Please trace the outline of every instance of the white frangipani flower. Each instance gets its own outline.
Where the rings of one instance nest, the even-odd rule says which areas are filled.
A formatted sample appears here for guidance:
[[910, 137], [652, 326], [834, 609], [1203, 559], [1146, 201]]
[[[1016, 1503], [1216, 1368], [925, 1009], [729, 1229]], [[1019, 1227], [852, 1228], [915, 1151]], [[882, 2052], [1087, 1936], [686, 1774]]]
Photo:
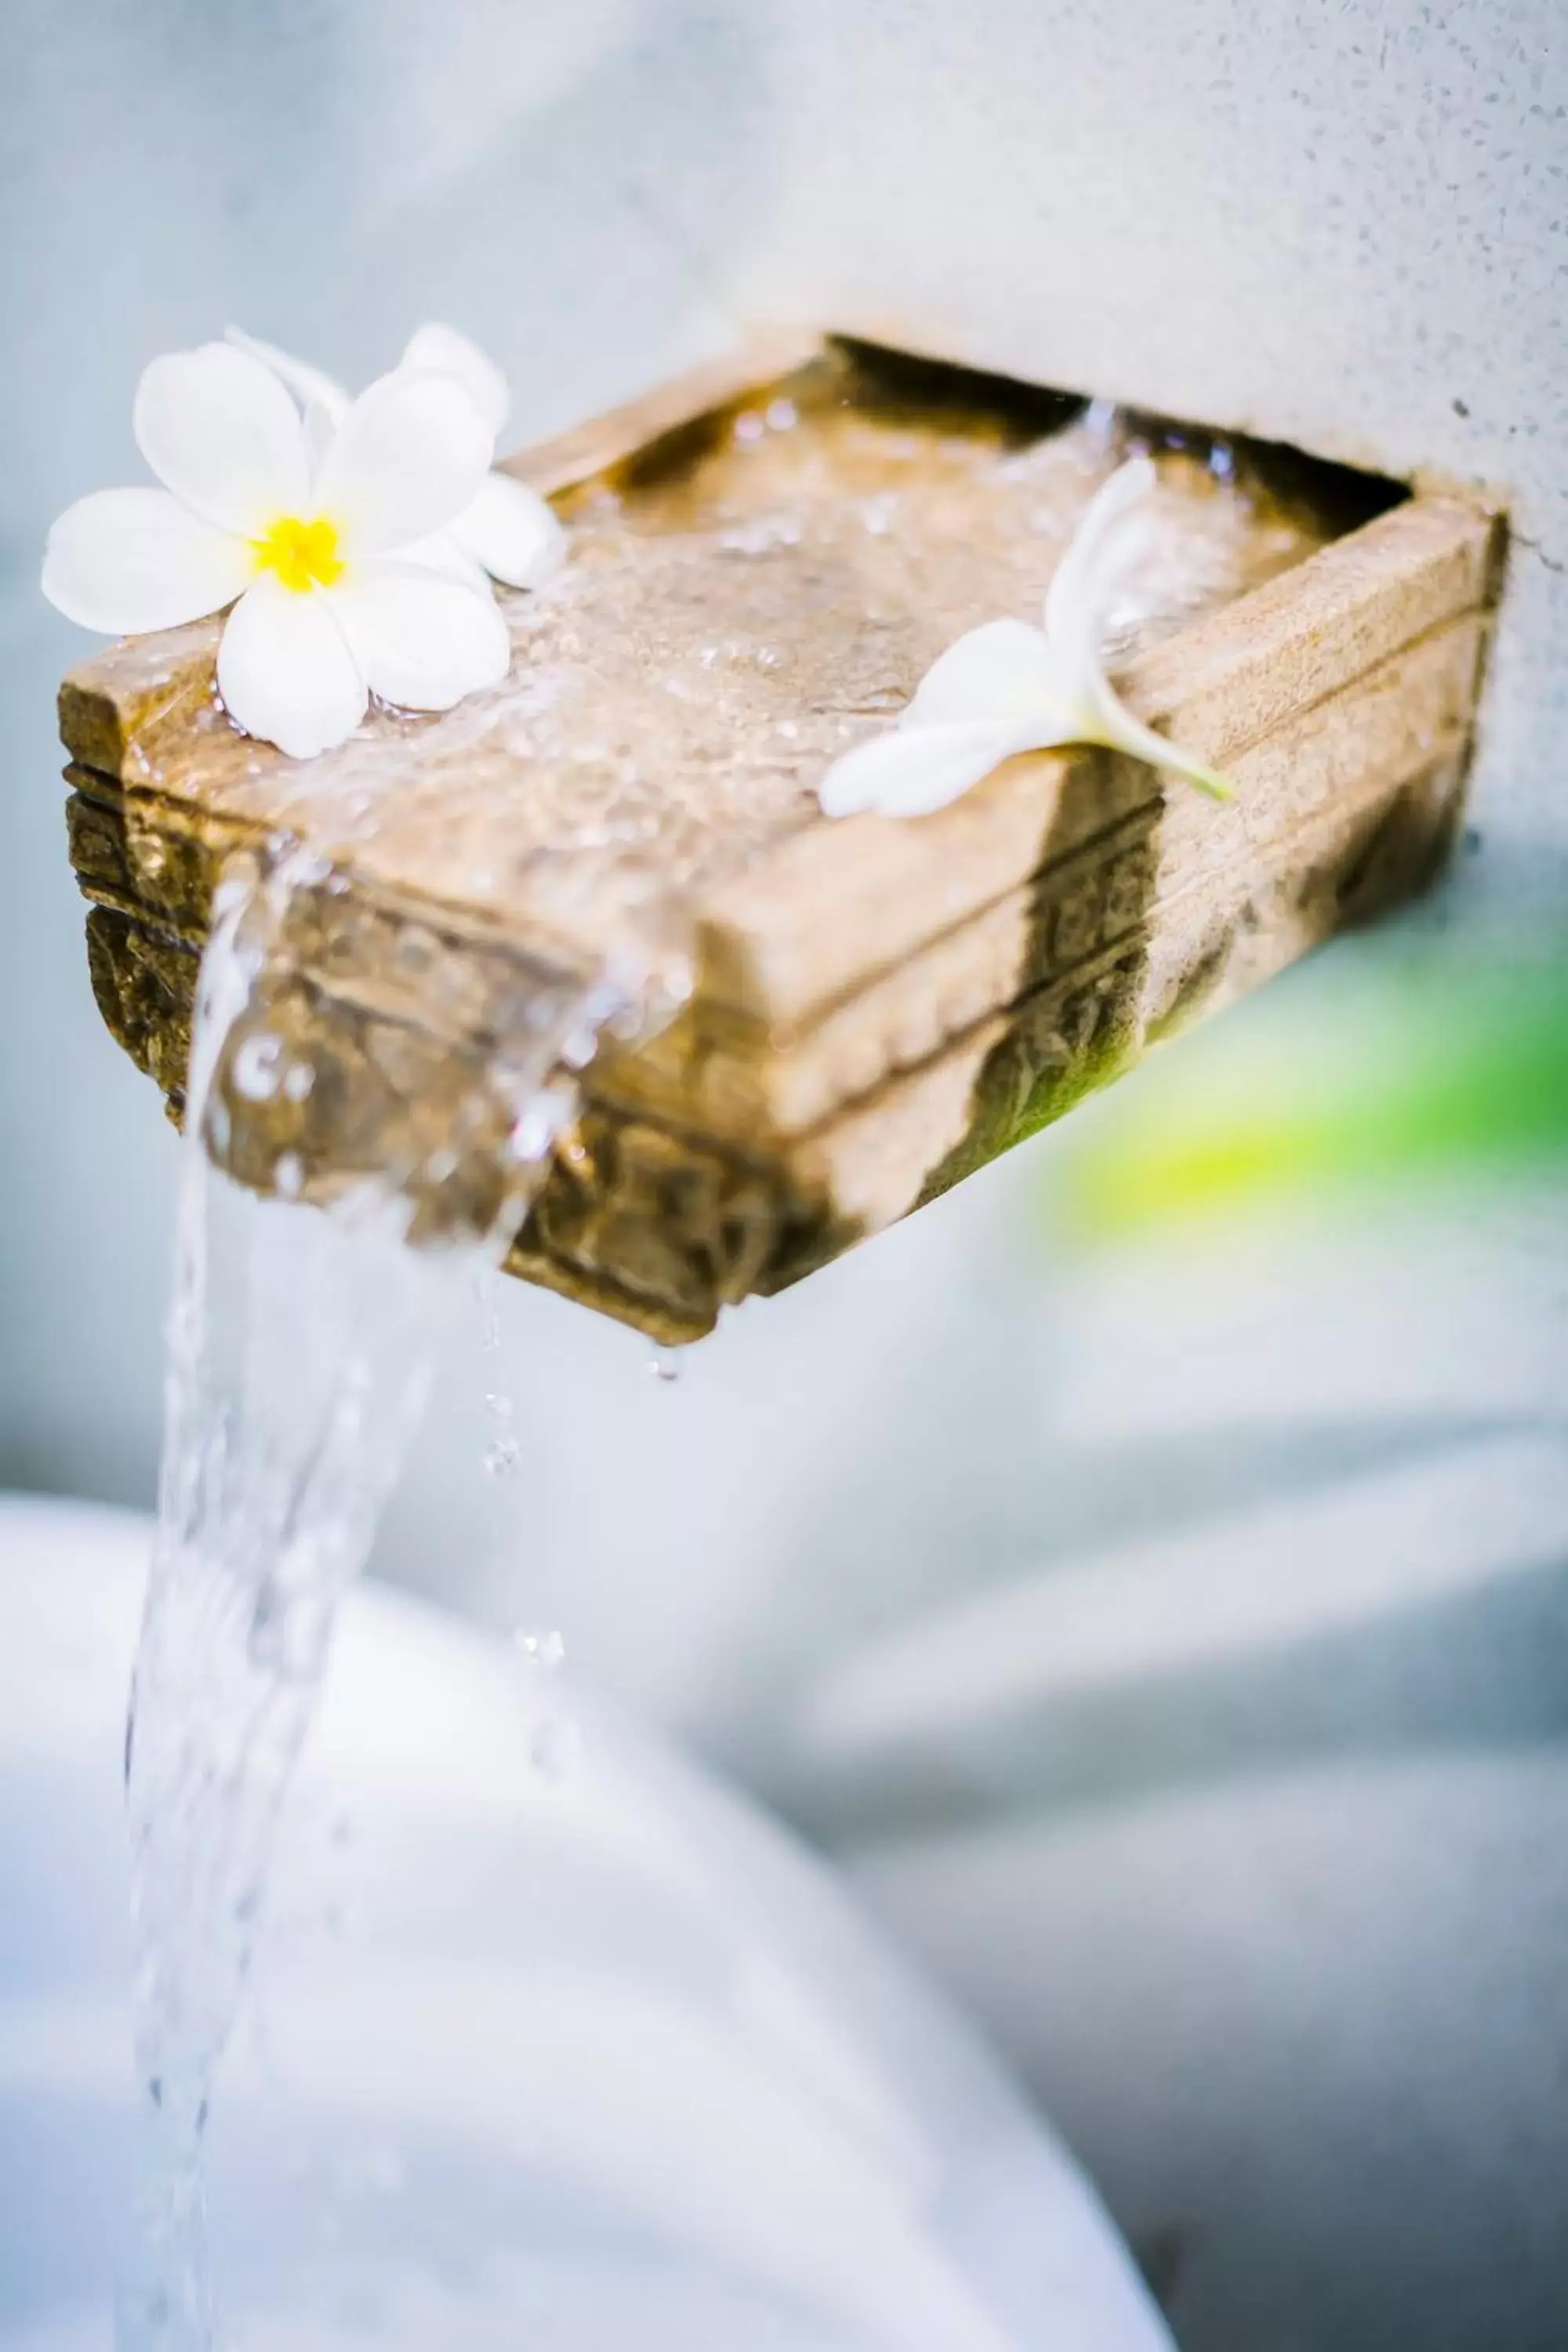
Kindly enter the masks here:
[[[442, 535], [443, 546], [422, 551], [423, 557], [458, 570], [473, 566], [506, 586], [536, 589], [556, 568], [563, 552], [565, 531], [551, 507], [536, 491], [507, 473], [489, 470], [469, 504]], [[452, 328], [432, 322], [415, 331], [395, 373], [441, 375], [455, 381], [468, 393], [494, 436], [499, 436], [510, 409], [510, 397], [504, 374], [473, 341]], [[226, 331], [229, 341], [266, 363], [301, 402], [309, 415], [337, 422], [348, 407], [351, 396], [342, 385], [312, 365], [233, 327]]]
[[1223, 799], [1230, 793], [1227, 780], [1136, 719], [1117, 697], [1103, 671], [1100, 651], [1106, 608], [1116, 586], [1108, 551], [1120, 526], [1155, 485], [1154, 467], [1142, 457], [1124, 464], [1095, 494], [1050, 583], [1042, 629], [1013, 618], [990, 622], [963, 635], [931, 667], [893, 729], [857, 747], [834, 762], [817, 787], [821, 808], [831, 818], [868, 812], [906, 818], [944, 808], [1014, 755], [1077, 744], [1100, 744], [1123, 751]]
[[363, 718], [370, 692], [400, 706], [441, 710], [507, 674], [510, 635], [487, 584], [460, 580], [425, 557], [424, 547], [468, 506], [489, 465], [494, 437], [472, 399], [449, 375], [397, 373], [380, 379], [313, 440], [279, 380], [255, 358], [222, 341], [155, 360], [142, 375], [132, 421], [139, 447], [162, 486], [105, 490], [77, 502], [52, 527], [44, 562], [43, 593], [70, 619], [112, 635], [137, 635], [190, 622], [231, 604], [217, 656], [217, 688], [237, 724], [300, 759], [342, 741]]

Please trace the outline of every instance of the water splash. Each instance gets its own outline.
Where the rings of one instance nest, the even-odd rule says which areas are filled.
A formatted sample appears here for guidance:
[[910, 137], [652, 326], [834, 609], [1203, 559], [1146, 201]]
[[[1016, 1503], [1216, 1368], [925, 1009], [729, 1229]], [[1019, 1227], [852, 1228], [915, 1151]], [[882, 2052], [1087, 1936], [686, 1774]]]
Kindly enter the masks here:
[[120, 2352], [207, 2352], [215, 2325], [203, 2210], [202, 2148], [208, 2105], [255, 1948], [279, 1811], [316, 1707], [338, 1604], [363, 1560], [421, 1411], [442, 1326], [515, 1234], [571, 1098], [560, 1068], [583, 1066], [600, 1026], [631, 1018], [637, 991], [625, 976], [512, 975], [462, 1031], [437, 1037], [400, 1018], [400, 983], [439, 1012], [438, 954], [349, 938], [324, 919], [342, 895], [331, 862], [281, 844], [224, 880], [202, 973], [189, 1078], [167, 1369], [159, 1526], [135, 1674], [127, 1748], [142, 2137], [134, 2265], [120, 2297]]

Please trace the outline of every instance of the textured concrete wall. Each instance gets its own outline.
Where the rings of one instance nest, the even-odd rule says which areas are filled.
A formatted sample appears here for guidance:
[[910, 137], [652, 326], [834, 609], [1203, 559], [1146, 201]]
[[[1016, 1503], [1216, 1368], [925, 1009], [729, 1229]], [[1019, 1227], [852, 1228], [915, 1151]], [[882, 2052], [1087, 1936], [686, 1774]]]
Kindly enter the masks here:
[[[518, 1487], [486, 1491], [477, 1471], [495, 1363], [457, 1353], [382, 1560], [504, 1622], [563, 1623], [574, 1654], [779, 1793], [853, 1858], [879, 1901], [971, 1990], [1077, 2138], [1164, 2282], [1188, 2352], [1557, 2352], [1568, 2307], [1568, 1626], [1563, 1400], [1568, 1349], [1561, 1195], [1444, 1205], [1263, 1244], [1224, 1239], [1052, 1274], [1034, 1197], [1059, 1145], [1052, 1138], [718, 1339], [668, 1391], [628, 1337], [540, 1297], [508, 1297], [500, 1344], [525, 1448]], [[24, 0], [0, 15], [0, 736], [5, 922], [0, 925], [0, 1478], [140, 1500], [151, 1493], [174, 1150], [153, 1097], [103, 1036], [89, 1000], [54, 780], [52, 682], [83, 642], [36, 598], [36, 558], [49, 516], [83, 489], [132, 475], [129, 394], [144, 358], [237, 319], [358, 378], [387, 362], [418, 317], [446, 314], [488, 341], [512, 371], [520, 438], [558, 424], [722, 342], [748, 315], [797, 311], [1377, 464], [1500, 482], [1520, 524], [1477, 787], [1479, 844], [1439, 908], [1457, 949], [1564, 902], [1568, 601], [1568, 54], [1558, 0], [1289, 9], [1162, 0], [1093, 10], [1040, 0]], [[1337, 988], [1369, 950], [1345, 946], [1244, 1014], [1288, 1052], [1290, 1018], [1342, 1018]]]

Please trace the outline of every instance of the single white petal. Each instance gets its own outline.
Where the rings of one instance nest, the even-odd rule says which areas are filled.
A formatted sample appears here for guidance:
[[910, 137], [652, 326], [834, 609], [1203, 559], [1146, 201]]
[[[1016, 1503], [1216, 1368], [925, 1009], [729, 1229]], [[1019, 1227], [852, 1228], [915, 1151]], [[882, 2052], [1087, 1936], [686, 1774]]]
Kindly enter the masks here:
[[[397, 551], [396, 562], [439, 572], [459, 581], [476, 593], [488, 598], [491, 593], [489, 578], [484, 569], [460, 542], [455, 524], [447, 532], [433, 534]], [[392, 559], [375, 558], [372, 562], [384, 562]]]
[[349, 392], [327, 373], [266, 341], [231, 325], [225, 329], [225, 338], [230, 344], [263, 362], [284, 384], [307, 414], [313, 408], [322, 411], [334, 424], [340, 421], [352, 403]]
[[832, 818], [869, 812], [898, 818], [928, 814], [951, 803], [1018, 751], [1048, 747], [1041, 739], [1037, 730], [1004, 719], [894, 730], [871, 740], [836, 761], [817, 787], [817, 796], [824, 814]]
[[180, 625], [220, 609], [242, 592], [255, 576], [254, 551], [247, 541], [201, 520], [165, 489], [143, 487], [105, 490], [79, 500], [56, 521], [48, 535], [42, 580], [43, 593], [68, 618], [111, 635], [141, 634]]
[[506, 624], [488, 587], [479, 594], [456, 578], [404, 562], [358, 563], [326, 595], [368, 686], [384, 700], [405, 708], [446, 709], [470, 693], [499, 683], [507, 674], [511, 651]]
[[358, 557], [398, 551], [431, 533], [445, 531], [470, 503], [489, 470], [494, 438], [468, 394], [449, 374], [396, 373], [377, 380], [349, 407], [319, 467], [311, 504], [338, 522], [345, 551]]
[[462, 383], [494, 435], [500, 432], [510, 408], [510, 395], [504, 373], [476, 343], [455, 329], [437, 323], [429, 323], [419, 328], [410, 340], [399, 364], [402, 369], [450, 375]]
[[1041, 630], [1016, 619], [1001, 619], [969, 631], [944, 652], [925, 674], [899, 723], [909, 727], [999, 719], [1055, 711], [1064, 688], [1059, 658]]
[[243, 595], [226, 624], [217, 661], [217, 687], [229, 713], [248, 734], [271, 741], [294, 758], [308, 759], [345, 740], [363, 717], [368, 702], [367, 687], [323, 591], [293, 592], [268, 572]]
[[318, 402], [311, 402], [304, 410], [303, 424], [308, 462], [312, 484], [317, 478], [322, 463], [335, 436], [342, 416]]
[[451, 536], [487, 574], [515, 588], [537, 588], [558, 568], [565, 551], [564, 529], [548, 502], [527, 485], [502, 472], [488, 473], [476, 497], [451, 527]]
[[142, 376], [133, 407], [133, 426], [138, 446], [155, 475], [184, 505], [209, 522], [251, 540], [262, 537], [278, 516], [300, 513], [310, 491], [304, 429], [293, 401], [277, 376], [258, 360], [224, 342], [154, 359]]
[[1125, 520], [1150, 496], [1158, 480], [1151, 459], [1142, 456], [1127, 461], [1102, 484], [1085, 510], [1051, 581], [1045, 605], [1045, 632], [1065, 658], [1075, 665], [1086, 651], [1097, 654], [1103, 628], [1105, 606], [1114, 595], [1120, 573], [1114, 561], [1114, 545]]

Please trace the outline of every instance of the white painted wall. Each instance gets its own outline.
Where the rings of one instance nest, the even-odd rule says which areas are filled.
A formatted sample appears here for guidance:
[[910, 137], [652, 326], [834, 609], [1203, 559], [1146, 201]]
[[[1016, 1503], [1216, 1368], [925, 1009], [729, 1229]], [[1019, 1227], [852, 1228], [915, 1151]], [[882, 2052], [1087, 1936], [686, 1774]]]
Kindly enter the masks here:
[[[510, 1291], [502, 1337], [526, 1444], [526, 1541], [478, 1474], [489, 1372], [460, 1350], [383, 1550], [383, 1567], [508, 1622], [563, 1623], [576, 1655], [789, 1800], [984, 2006], [1168, 2272], [1190, 2352], [1549, 2350], [1568, 2310], [1568, 1752], [1563, 1198], [1454, 1204], [1364, 1224], [1053, 1269], [1035, 1197], [1060, 1144], [1050, 1138], [784, 1301], [745, 1314], [668, 1390], [647, 1379], [637, 1342], [548, 1298]], [[1500, 482], [1520, 524], [1477, 782], [1479, 844], [1438, 909], [1457, 950], [1564, 908], [1568, 708], [1568, 54], [1557, 0], [1285, 9], [1201, 0], [21, 0], [0, 16], [0, 730], [5, 923], [0, 928], [0, 1479], [142, 1501], [152, 1490], [174, 1139], [92, 1012], [61, 835], [51, 687], [83, 642], [34, 593], [43, 529], [69, 498], [132, 471], [129, 393], [145, 357], [237, 319], [357, 377], [389, 361], [418, 317], [447, 314], [492, 345], [511, 371], [524, 439], [712, 349], [749, 316], [798, 312], [1373, 463]], [[1321, 1008], [1367, 950], [1344, 946], [1242, 1019]]]

